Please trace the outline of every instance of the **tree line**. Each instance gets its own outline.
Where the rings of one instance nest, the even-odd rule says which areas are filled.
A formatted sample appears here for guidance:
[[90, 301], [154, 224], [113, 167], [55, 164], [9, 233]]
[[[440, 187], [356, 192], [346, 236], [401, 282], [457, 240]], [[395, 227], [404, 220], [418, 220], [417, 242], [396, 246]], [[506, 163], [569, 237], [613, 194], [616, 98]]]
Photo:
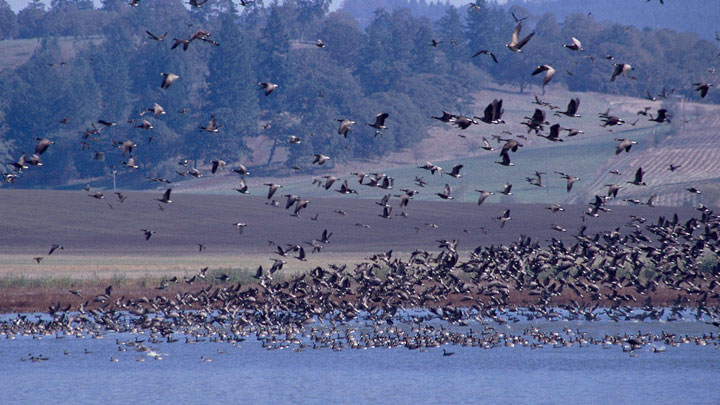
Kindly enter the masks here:
[[[345, 10], [328, 13], [330, 0], [300, 0], [243, 6], [228, 0], [210, 1], [197, 8], [178, 0], [143, 0], [133, 7], [119, 0], [105, 0], [99, 10], [86, 0], [54, 0], [49, 11], [39, 2], [31, 3], [16, 15], [0, 0], [0, 21], [13, 20], [12, 38], [34, 37], [41, 45], [21, 67], [0, 73], [0, 157], [9, 162], [23, 152], [31, 153], [37, 136], [54, 140], [41, 170], [28, 170], [17, 183], [29, 186], [65, 185], [74, 181], [101, 177], [116, 169], [139, 184], [146, 177], [177, 177], [178, 161], [188, 159], [201, 164], [220, 159], [232, 164], [250, 160], [252, 140], [262, 136], [271, 150], [265, 161], [256, 163], [261, 172], [280, 174], [292, 167], [312, 171], [311, 154], [320, 153], [333, 157], [328, 165], [349, 160], [374, 158], [410, 146], [424, 138], [440, 111], [471, 114], [472, 92], [495, 82], [518, 86], [521, 91], [540, 80], [530, 74], [538, 64], [552, 64], [558, 72], [552, 83], [576, 91], [594, 91], [639, 96], [666, 91], [696, 99], [691, 82], [712, 80], [710, 65], [718, 52], [718, 46], [693, 34], [601, 24], [585, 14], [574, 14], [559, 22], [550, 13], [524, 22], [523, 33], [536, 32], [521, 54], [511, 53], [504, 46], [515, 26], [512, 14], [502, 7], [480, 2], [477, 10], [447, 6], [437, 20], [414, 16], [410, 9], [376, 10], [365, 28]], [[128, 159], [117, 146], [127, 139], [139, 145], [132, 151], [140, 169], [131, 171], [121, 164]], [[634, 65], [633, 78], [609, 82], [614, 62]], [[209, 32], [208, 41], [194, 40], [184, 51], [182, 45], [171, 50], [175, 38], [188, 40], [198, 29]], [[337, 133], [339, 118], [357, 121], [347, 140]], [[378, 113], [388, 113], [387, 130], [377, 131], [367, 126]], [[586, 50], [573, 53], [561, 46], [573, 37], [580, 38]], [[69, 57], [62, 45], [67, 35], [90, 40], [75, 40], [76, 52]], [[163, 71], [181, 77], [165, 90], [160, 85]], [[221, 127], [215, 134], [200, 130], [213, 116]], [[273, 82], [280, 86], [266, 97], [258, 82]], [[482, 48], [495, 53], [498, 63], [486, 56], [470, 57]], [[156, 102], [166, 113], [155, 116], [151, 110]], [[717, 102], [719, 98], [712, 90], [705, 100]], [[292, 134], [303, 142], [291, 145], [287, 141]], [[152, 130], [140, 128], [143, 119], [152, 124]], [[106, 128], [99, 120], [118, 124]]]

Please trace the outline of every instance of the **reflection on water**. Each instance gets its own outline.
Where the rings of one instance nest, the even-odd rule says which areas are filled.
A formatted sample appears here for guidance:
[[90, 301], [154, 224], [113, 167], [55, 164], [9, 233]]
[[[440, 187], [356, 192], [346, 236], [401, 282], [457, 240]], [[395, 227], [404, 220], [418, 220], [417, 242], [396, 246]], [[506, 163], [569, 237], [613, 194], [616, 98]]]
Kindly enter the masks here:
[[[242, 343], [212, 342], [208, 339], [190, 339], [187, 344], [184, 336], [176, 335], [177, 342], [155, 341], [147, 334], [109, 333], [100, 338], [5, 336], [0, 341], [0, 368], [5, 371], [0, 383], [3, 392], [2, 403], [138, 403], [161, 402], [204, 403], [211, 402], [254, 403], [538, 403], [675, 403], [682, 397], [693, 403], [720, 404], [720, 390], [715, 389], [720, 378], [720, 352], [717, 339], [718, 328], [702, 321], [656, 322], [562, 321], [554, 322], [544, 320], [503, 324], [471, 322], [461, 327], [438, 324], [432, 326], [442, 334], [481, 337], [485, 334], [499, 337], [493, 346], [453, 344], [410, 350], [401, 347], [352, 350], [313, 349], [312, 336], [339, 337], [347, 341], [345, 326], [334, 331], [322, 327], [298, 336], [303, 345], [273, 345], [250, 334]], [[620, 344], [601, 344], [609, 336], [662, 336], [663, 331], [679, 343], [686, 336], [694, 337], [676, 345], [660, 340], [646, 344], [630, 353]], [[556, 336], [572, 345], [554, 344], [533, 345], [517, 340], [511, 348], [512, 336]], [[373, 328], [358, 324], [349, 332], [359, 340], [373, 332]], [[443, 357], [443, 349], [455, 355]], [[413, 334], [410, 326], [401, 333]]]

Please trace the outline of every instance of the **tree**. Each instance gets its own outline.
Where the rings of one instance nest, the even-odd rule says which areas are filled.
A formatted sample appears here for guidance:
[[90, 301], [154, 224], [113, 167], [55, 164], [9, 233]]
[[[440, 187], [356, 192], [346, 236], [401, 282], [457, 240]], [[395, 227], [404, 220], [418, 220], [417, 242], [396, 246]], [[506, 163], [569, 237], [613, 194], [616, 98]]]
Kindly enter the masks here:
[[12, 39], [17, 35], [18, 31], [18, 27], [17, 16], [12, 10], [6, 0], [0, 0], [0, 40]]
[[209, 74], [207, 78], [208, 91], [207, 96], [208, 107], [218, 119], [222, 119], [225, 128], [218, 134], [209, 135], [210, 140], [203, 145], [208, 148], [205, 153], [219, 153], [228, 158], [237, 159], [248, 150], [243, 138], [257, 135], [259, 125], [258, 88], [256, 83], [253, 62], [256, 52], [249, 35], [239, 27], [235, 12], [223, 14], [217, 40], [222, 44], [221, 48], [213, 49], [208, 65]]
[[18, 13], [18, 21], [19, 31], [18, 36], [21, 38], [34, 38], [43, 36], [46, 31], [43, 25], [43, 21], [46, 14], [45, 5], [39, 0], [32, 0], [29, 4]]

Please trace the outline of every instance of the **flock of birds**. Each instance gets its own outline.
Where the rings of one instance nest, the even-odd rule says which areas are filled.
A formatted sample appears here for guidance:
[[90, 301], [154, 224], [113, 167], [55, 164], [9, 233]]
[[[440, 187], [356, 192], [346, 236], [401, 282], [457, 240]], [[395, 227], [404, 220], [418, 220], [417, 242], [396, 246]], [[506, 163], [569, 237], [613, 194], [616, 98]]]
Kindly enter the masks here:
[[[275, 252], [280, 256], [269, 269], [257, 268], [252, 285], [231, 282], [224, 273], [212, 283], [192, 291], [193, 283], [208, 279], [206, 267], [191, 277], [163, 279], [155, 296], [128, 297], [115, 295], [111, 285], [100, 295], [86, 297], [76, 290], [70, 292], [85, 301], [76, 307], [58, 302], [49, 308], [50, 319], [21, 315], [0, 320], [0, 334], [10, 337], [20, 334], [71, 336], [101, 335], [108, 332], [150, 333], [151, 342], [177, 342], [176, 333], [185, 333], [187, 343], [208, 339], [238, 343], [252, 333], [269, 349], [335, 348], [403, 347], [421, 349], [447, 344], [489, 347], [520, 345], [532, 347], [593, 344], [625, 346], [631, 351], [657, 341], [672, 345], [688, 342], [718, 346], [717, 335], [688, 337], [667, 334], [655, 336], [629, 335], [592, 339], [579, 332], [547, 335], [532, 328], [515, 337], [488, 325], [534, 319], [654, 319], [670, 321], [686, 316], [685, 307], [693, 306], [696, 318], [720, 328], [718, 264], [707, 266], [702, 259], [720, 253], [720, 217], [701, 205], [698, 216], [683, 222], [676, 216], [649, 224], [646, 218], [631, 216], [627, 224], [632, 231], [613, 230], [590, 235], [583, 224], [570, 245], [552, 237], [546, 247], [523, 236], [510, 245], [480, 246], [469, 252], [468, 259], [461, 259], [458, 240], [438, 240], [439, 254], [417, 249], [406, 259], [394, 256], [392, 250], [374, 255], [368, 260], [353, 266], [319, 266], [302, 275], [284, 276], [281, 271], [290, 252], [297, 252], [296, 260], [307, 260], [304, 248], [296, 244], [287, 249], [275, 244]], [[565, 111], [535, 96], [536, 111], [522, 122], [528, 133], [495, 135], [501, 166], [514, 166], [511, 157], [532, 132], [552, 142], [563, 142], [584, 131], [550, 123], [546, 108], [556, 116], [579, 117], [580, 98], [570, 99]], [[432, 118], [464, 130], [479, 124], [503, 125], [503, 99], [495, 99], [485, 109], [482, 117], [470, 117], [448, 112]], [[37, 138], [35, 152], [9, 163], [13, 170], [2, 175], [5, 182], [14, 183], [29, 166], [42, 166], [41, 156], [55, 143], [47, 138]], [[605, 203], [617, 197], [622, 185], [609, 183], [607, 195], [596, 195], [585, 215], [594, 218], [611, 209]], [[355, 172], [359, 186], [392, 190], [396, 180], [384, 174]], [[111, 143], [126, 159], [121, 162], [129, 171], [140, 168], [133, 154], [138, 145], [130, 139]], [[145, 115], [159, 117], [167, 114], [157, 102], [128, 122], [139, 129], [150, 131], [154, 125]], [[89, 149], [105, 130], [119, 124], [101, 119], [83, 133], [83, 147]], [[521, 39], [522, 20], [516, 18], [517, 24], [506, 47], [516, 54], [533, 38], [533, 32]], [[186, 50], [195, 40], [220, 47], [207, 31], [199, 30], [187, 39], [176, 39], [172, 47]], [[284, 207], [296, 217], [311, 204], [308, 198], [286, 193]], [[417, 169], [456, 179], [461, 178], [462, 164], [448, 171], [428, 161]], [[608, 71], [610, 82], [630, 75], [634, 68], [628, 63], [615, 63]], [[246, 166], [238, 163], [233, 170], [239, 177], [238, 194], [251, 193], [245, 178], [251, 174]], [[398, 196], [402, 217], [408, 217], [407, 205], [419, 191], [406, 186]], [[381, 112], [367, 125], [379, 135], [388, 128], [389, 113]], [[627, 122], [609, 111], [599, 113], [600, 126], [613, 128]], [[670, 122], [671, 115], [662, 107], [653, 115], [648, 108], [638, 112], [658, 124]], [[357, 121], [338, 117], [337, 136], [351, 137]], [[266, 183], [268, 205], [280, 207], [278, 192], [282, 184]], [[183, 176], [203, 177], [202, 171], [184, 159], [177, 173]], [[532, 75], [543, 74], [543, 90], [556, 73], [552, 65], [539, 65]], [[211, 136], [224, 128], [213, 115], [199, 130]], [[314, 254], [331, 242], [332, 232], [327, 230], [311, 244]], [[393, 219], [390, 193], [379, 202], [381, 218]], [[634, 187], [646, 186], [645, 171], [639, 166], [628, 184]], [[160, 87], [165, 90], [182, 80], [177, 74], [164, 72]], [[327, 174], [312, 183], [329, 191], [339, 179]], [[279, 84], [261, 81], [257, 87], [268, 97], [281, 89]], [[616, 154], [629, 153], [635, 141], [618, 137]], [[170, 187], [155, 201], [163, 211], [172, 203]], [[307, 165], [323, 166], [332, 157], [316, 152]], [[345, 179], [335, 191], [344, 195], [360, 193]], [[576, 37], [563, 46], [572, 52], [583, 53], [583, 45]], [[443, 200], [454, 199], [449, 182], [434, 195]], [[482, 332], [459, 332], [473, 320], [483, 323]], [[580, 178], [569, 173], [555, 172], [567, 181], [567, 193]], [[527, 182], [542, 188], [544, 172], [535, 171]], [[229, 163], [219, 158], [212, 161], [211, 174], [223, 170]], [[512, 219], [509, 208], [496, 218], [501, 228]], [[149, 350], [143, 341], [125, 342], [118, 347], [134, 346], [137, 351]], [[478, 206], [496, 192], [479, 189]], [[657, 293], [672, 296], [659, 307], [652, 301]], [[696, 89], [704, 98], [711, 85], [697, 82]], [[286, 140], [289, 148], [304, 141], [293, 135]], [[438, 319], [454, 326], [450, 328], [432, 326], [431, 322]], [[140, 230], [147, 241], [157, 233], [151, 229]], [[429, 183], [417, 175], [414, 184], [422, 189]], [[146, 32], [151, 40], [162, 42], [166, 36]], [[496, 55], [482, 49], [472, 56], [488, 55], [497, 63]], [[89, 197], [104, 201], [104, 192], [95, 190]], [[410, 315], [406, 309], [425, 308], [423, 315]], [[106, 151], [95, 150], [92, 157], [103, 161]], [[483, 136], [483, 150], [497, 150]], [[512, 195], [512, 186], [509, 182], [499, 194]], [[560, 204], [547, 207], [554, 213], [565, 211]], [[628, 199], [628, 203], [654, 205], [654, 197], [645, 203]], [[123, 203], [128, 196], [116, 191], [118, 202]], [[59, 244], [52, 247], [48, 255], [65, 248]], [[239, 222], [233, 224], [241, 233], [247, 225]], [[170, 184], [170, 179], [152, 178], [156, 182]], [[323, 49], [327, 45], [319, 39], [314, 45]], [[680, 165], [669, 164], [668, 171], [678, 170]], [[25, 360], [42, 361], [43, 357], [31, 356]], [[439, 46], [441, 41], [433, 40], [431, 46]], [[193, 8], [204, 4], [193, 0]], [[556, 232], [568, 231], [554, 225]]]

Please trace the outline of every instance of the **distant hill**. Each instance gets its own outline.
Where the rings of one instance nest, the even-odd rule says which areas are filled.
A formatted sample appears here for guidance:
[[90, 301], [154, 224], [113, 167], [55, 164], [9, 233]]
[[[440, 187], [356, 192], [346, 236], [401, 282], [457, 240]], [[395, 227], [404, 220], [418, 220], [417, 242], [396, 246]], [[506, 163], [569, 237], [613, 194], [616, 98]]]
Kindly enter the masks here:
[[720, 2], [704, 0], [664, 0], [664, 5], [660, 4], [659, 0], [653, 0], [649, 2], [642, 0], [606, 0], [588, 1], [566, 0], [511, 0], [505, 6], [509, 8], [521, 7], [538, 17], [546, 13], [555, 14], [560, 21], [571, 14], [591, 14], [597, 21], [610, 21], [621, 24], [635, 26], [639, 28], [649, 27], [658, 29], [667, 28], [679, 31], [689, 31], [694, 32], [705, 39], [713, 39], [718, 28], [717, 19], [708, 17], [720, 15]]

